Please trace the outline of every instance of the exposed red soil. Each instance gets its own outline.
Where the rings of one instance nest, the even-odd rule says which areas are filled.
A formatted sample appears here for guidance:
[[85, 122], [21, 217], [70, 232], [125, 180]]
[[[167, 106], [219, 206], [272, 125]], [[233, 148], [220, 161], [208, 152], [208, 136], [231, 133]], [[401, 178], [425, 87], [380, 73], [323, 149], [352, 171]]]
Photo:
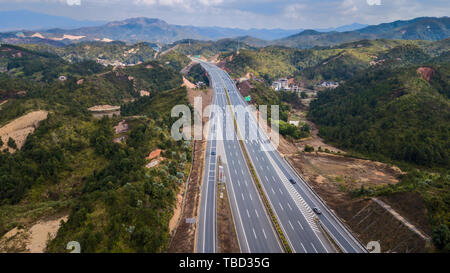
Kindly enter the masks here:
[[428, 67], [419, 67], [417, 71], [425, 81], [429, 82], [430, 81], [432, 76], [433, 76], [435, 72], [432, 68]]

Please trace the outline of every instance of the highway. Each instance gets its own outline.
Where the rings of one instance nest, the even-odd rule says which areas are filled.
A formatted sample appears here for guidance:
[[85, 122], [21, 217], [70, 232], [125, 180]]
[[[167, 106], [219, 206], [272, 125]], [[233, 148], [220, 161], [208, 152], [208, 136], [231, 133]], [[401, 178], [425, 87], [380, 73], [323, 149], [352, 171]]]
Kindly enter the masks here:
[[[215, 92], [213, 102], [214, 107], [209, 116], [209, 128], [203, 180], [197, 238], [196, 251], [200, 253], [213, 253], [217, 251], [216, 216], [217, 188], [216, 184], [218, 156], [223, 164], [226, 178], [226, 183], [240, 248], [242, 253], [277, 253], [282, 252], [282, 248], [265, 210], [245, 161], [238, 139], [232, 127], [224, 128], [226, 118], [231, 116], [225, 93], [224, 87], [221, 81], [213, 81], [213, 87]], [[211, 70], [210, 75], [213, 79], [220, 75]], [[227, 132], [232, 137], [226, 138]]]
[[[257, 122], [254, 115], [245, 108], [247, 106], [232, 80], [227, 73], [210, 63], [201, 62], [203, 67], [207, 70], [216, 91], [219, 95], [215, 101], [222, 109], [225, 115], [224, 106], [228, 104], [226, 96], [216, 90], [228, 92], [233, 110], [237, 119], [238, 130], [244, 138], [244, 142], [250, 158], [267, 197], [293, 252], [302, 253], [324, 253], [337, 252], [325, 235], [324, 230], [331, 236], [342, 251], [350, 253], [366, 252], [365, 248], [357, 241], [347, 229], [303, 180], [280, 155]], [[248, 205], [243, 195], [239, 203], [240, 193], [257, 194], [257, 192], [250, 191], [254, 184], [243, 187], [237, 187], [242, 183], [238, 179], [250, 179], [250, 173], [240, 166], [246, 163], [237, 164], [230, 164], [230, 184], [235, 190], [230, 193], [232, 207], [238, 233], [244, 233], [247, 241], [251, 242], [248, 229], [257, 229], [260, 224], [256, 225], [252, 222], [252, 227], [239, 227], [239, 218], [236, 222], [236, 214], [240, 217], [248, 213]], [[224, 146], [227, 162], [239, 160], [238, 163], [243, 160], [238, 141], [233, 139], [231, 146], [226, 139]], [[242, 251], [254, 252], [252, 248], [242, 248], [242, 236], [238, 236]], [[323, 214], [317, 215], [311, 210], [315, 207], [319, 208]], [[233, 176], [233, 172], [239, 172], [239, 167], [242, 172], [240, 177]], [[262, 249], [258, 248], [258, 252], [268, 252], [273, 249]], [[290, 179], [296, 180], [296, 184], [291, 184]], [[252, 236], [258, 241], [259, 236]], [[271, 244], [265, 247], [273, 247]], [[321, 225], [316, 221], [320, 221]]]

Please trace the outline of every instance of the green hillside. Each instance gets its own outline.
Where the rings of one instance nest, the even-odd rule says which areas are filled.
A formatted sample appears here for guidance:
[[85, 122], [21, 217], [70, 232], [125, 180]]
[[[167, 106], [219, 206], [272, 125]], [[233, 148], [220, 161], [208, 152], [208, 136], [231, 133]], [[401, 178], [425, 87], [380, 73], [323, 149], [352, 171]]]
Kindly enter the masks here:
[[138, 65], [124, 68], [119, 70], [125, 74], [134, 78], [135, 87], [137, 91], [141, 90], [156, 91], [160, 91], [165, 90], [172, 89], [182, 84], [182, 78], [179, 72], [170, 65], [162, 64], [159, 62], [153, 61]]
[[198, 81], [205, 83], [208, 87], [209, 85], [209, 79], [206, 73], [200, 64], [196, 64], [192, 66], [186, 76], [186, 77], [190, 82], [195, 83], [200, 82]]
[[174, 50], [172, 50], [162, 55], [158, 55], [158, 60], [162, 63], [166, 64], [178, 71], [180, 71], [190, 63], [191, 61], [187, 56]]
[[[6, 151], [0, 151], [0, 236], [15, 227], [21, 228], [40, 219], [69, 212], [69, 219], [62, 226], [54, 240], [49, 243], [47, 252], [66, 252], [67, 241], [79, 241], [83, 252], [164, 252], [169, 242], [169, 223], [176, 200], [176, 192], [183, 179], [188, 175], [191, 159], [190, 143], [172, 141], [170, 134], [170, 109], [176, 104], [187, 103], [186, 89], [181, 88], [181, 75], [173, 68], [156, 61], [113, 71], [109, 69], [94, 73], [87, 62], [70, 64], [56, 56], [44, 54], [14, 46], [14, 62], [23, 64], [0, 74], [0, 97], [9, 101], [0, 107], [0, 126], [30, 111], [45, 110], [49, 112], [48, 119], [42, 122], [33, 134], [29, 136], [23, 148], [12, 154]], [[116, 137], [113, 127], [124, 118], [119, 117], [95, 119], [87, 108], [99, 104], [123, 105], [123, 109], [131, 109], [139, 118], [128, 118], [129, 131], [120, 135], [127, 137], [123, 143], [113, 142]], [[37, 76], [38, 72], [33, 70], [29, 73], [20, 73], [29, 62], [46, 65], [39, 66], [43, 76], [57, 67], [64, 67], [66, 72], [76, 68], [82, 72], [69, 74], [66, 81], [50, 80]], [[165, 161], [153, 169], [147, 169], [145, 158], [155, 148], [163, 148]], [[139, 98], [136, 87], [148, 88], [152, 90], [150, 97]], [[26, 91], [23, 95], [18, 96], [17, 91]], [[24, 249], [10, 249], [15, 253]], [[130, 105], [125, 102], [134, 99]]]
[[427, 204], [433, 231], [433, 241], [438, 250], [450, 251], [449, 229], [450, 218], [448, 201], [450, 197], [449, 185], [450, 153], [450, 101], [449, 86], [450, 64], [430, 65], [434, 72], [429, 83], [418, 74], [418, 66], [390, 68], [384, 67], [360, 74], [335, 90], [329, 90], [320, 92], [317, 100], [311, 103], [309, 118], [319, 125], [320, 135], [328, 142], [348, 151], [352, 154], [362, 155], [369, 158], [399, 164], [409, 175], [403, 177], [399, 184], [375, 189], [363, 189], [355, 192], [356, 195], [385, 195], [397, 192], [413, 191], [421, 194]]
[[71, 75], [72, 77], [90, 75], [104, 71], [104, 67], [92, 61], [85, 61], [72, 65], [62, 59], [56, 55], [51, 53], [35, 51], [16, 46], [2, 44], [4, 45], [0, 45], [0, 69], [13, 77], [17, 77], [35, 80], [45, 82], [56, 81], [60, 76], [67, 75], [65, 76]]
[[55, 47], [51, 46], [30, 44], [23, 46], [34, 50], [45, 51], [58, 55], [63, 59], [69, 62], [77, 62], [91, 60], [95, 61], [100, 60], [107, 62], [120, 62], [124, 64], [136, 64], [136, 63], [149, 61], [154, 59], [155, 51], [154, 49], [145, 43], [140, 43], [132, 45], [128, 45], [123, 42], [113, 41], [115, 42], [85, 42], [73, 44], [62, 47]]
[[167, 46], [167, 48], [175, 47], [175, 50], [183, 54], [188, 55], [195, 56], [199, 55], [204, 57], [209, 58], [221, 53], [226, 52], [234, 52], [238, 49], [256, 49], [242, 42], [232, 39], [223, 39], [216, 41], [199, 41], [188, 39], [190, 40], [182, 40], [175, 43]]
[[396, 160], [406, 161], [425, 166], [449, 166], [449, 144], [447, 140], [450, 132], [450, 102], [448, 96], [444, 93], [448, 92], [448, 82], [441, 82], [440, 76], [449, 74], [448, 65], [444, 67], [432, 66], [437, 75], [428, 83], [418, 75], [416, 66], [405, 69], [381, 69], [366, 72], [333, 91], [320, 92], [318, 99], [311, 104], [310, 116], [320, 127], [322, 136], [343, 148], [371, 155], [379, 155]]
[[338, 46], [322, 47], [302, 50], [272, 46], [255, 50], [242, 50], [239, 55], [232, 53], [227, 53], [220, 55], [226, 67], [234, 77], [241, 77], [249, 73], [264, 79], [269, 83], [280, 77], [294, 77], [298, 81], [311, 85], [319, 83], [324, 80], [329, 81], [346, 81], [358, 73], [374, 65], [386, 64], [399, 66], [404, 65], [421, 63], [445, 51], [448, 42], [444, 41], [433, 42], [419, 41], [391, 40], [380, 39], [382, 40], [364, 40], [342, 44]]

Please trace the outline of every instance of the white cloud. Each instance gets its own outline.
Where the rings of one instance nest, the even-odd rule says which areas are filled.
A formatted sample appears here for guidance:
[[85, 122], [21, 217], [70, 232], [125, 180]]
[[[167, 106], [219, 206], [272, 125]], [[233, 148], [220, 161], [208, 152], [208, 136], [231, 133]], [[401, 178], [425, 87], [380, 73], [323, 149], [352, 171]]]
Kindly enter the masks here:
[[[356, 13], [358, 10], [358, 2], [354, 0], [346, 0], [342, 2], [341, 6], [342, 10], [342, 14], [347, 16], [347, 15]], [[367, 0], [369, 1], [371, 0]]]
[[284, 14], [287, 18], [294, 19], [299, 19], [303, 18], [302, 15], [304, 16], [304, 12], [307, 6], [304, 4], [300, 4], [296, 3], [298, 4], [293, 4], [289, 5], [284, 8]]
[[134, 4], [155, 5], [165, 6], [176, 7], [187, 7], [200, 6], [198, 5], [205, 6], [212, 6], [220, 4], [224, 1], [222, 0], [134, 0]]
[[367, 4], [371, 6], [378, 5], [378, 6], [381, 5], [381, 0], [367, 0]]
[[81, 4], [81, 0], [67, 0], [67, 4], [70, 6], [80, 6]]

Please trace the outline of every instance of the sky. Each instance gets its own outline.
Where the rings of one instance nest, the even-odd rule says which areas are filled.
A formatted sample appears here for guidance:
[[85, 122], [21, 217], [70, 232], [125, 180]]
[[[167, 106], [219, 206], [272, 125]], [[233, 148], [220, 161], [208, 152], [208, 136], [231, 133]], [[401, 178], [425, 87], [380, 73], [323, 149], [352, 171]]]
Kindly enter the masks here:
[[203, 26], [215, 26], [245, 28], [256, 28], [311, 29], [336, 27], [357, 22], [363, 24], [376, 24], [398, 20], [406, 20], [423, 16], [450, 16], [450, 6], [448, 0], [0, 0], [0, 10], [21, 10], [25, 9], [48, 14], [65, 16], [80, 20], [91, 20], [112, 21], [135, 17], [161, 18], [171, 24]]

